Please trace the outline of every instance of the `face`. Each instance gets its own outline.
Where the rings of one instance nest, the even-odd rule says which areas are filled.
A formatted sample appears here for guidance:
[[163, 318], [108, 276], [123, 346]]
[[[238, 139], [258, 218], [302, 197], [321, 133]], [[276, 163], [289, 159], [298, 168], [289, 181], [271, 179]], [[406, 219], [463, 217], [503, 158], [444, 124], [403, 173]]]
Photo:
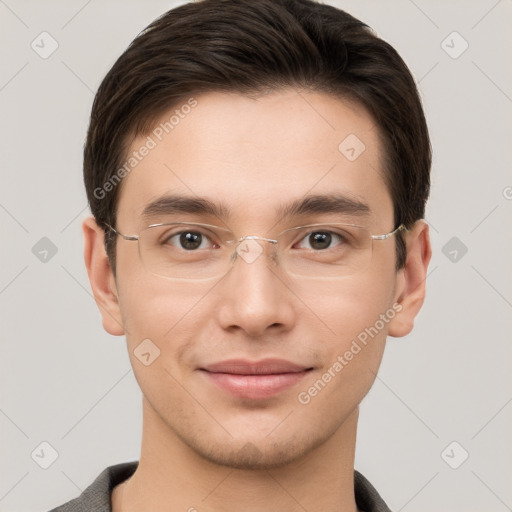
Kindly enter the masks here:
[[[148, 416], [206, 460], [235, 467], [271, 467], [300, 459], [330, 438], [353, 413], [373, 383], [383, 352], [387, 333], [404, 313], [398, 303], [404, 293], [404, 271], [395, 272], [395, 237], [374, 242], [372, 259], [365, 271], [337, 278], [299, 277], [291, 275], [274, 259], [272, 243], [262, 242], [263, 252], [251, 263], [239, 257], [225, 275], [207, 280], [170, 280], [149, 272], [139, 258], [138, 243], [117, 238], [116, 278], [110, 280], [118, 301], [103, 318], [106, 329], [115, 315], [123, 327], [134, 372], [143, 393]], [[150, 134], [155, 144], [124, 179], [119, 199], [116, 229], [126, 235], [138, 234], [149, 224], [175, 221], [211, 224], [227, 228], [236, 236], [255, 235], [272, 239], [285, 229], [308, 224], [347, 222], [366, 227], [370, 233], [378, 235], [393, 231], [393, 205], [382, 172], [383, 151], [374, 121], [361, 107], [325, 94], [300, 92], [290, 89], [257, 97], [220, 93], [197, 94], [195, 103], [163, 137], [159, 130]], [[142, 217], [149, 204], [169, 195], [207, 200], [218, 207], [216, 213], [184, 208], [179, 212], [161, 209], [149, 217]], [[301, 214], [282, 215], [285, 207], [313, 196], [342, 197], [336, 208], [306, 208]], [[229, 376], [230, 370], [254, 374], [260, 371], [243, 363], [262, 363], [260, 370], [274, 376]], [[148, 143], [146, 135], [131, 141], [130, 154]], [[139, 346], [149, 348], [151, 364], [141, 364]], [[174, 108], [160, 119], [163, 124], [173, 115]], [[348, 203], [360, 205], [358, 211], [345, 208]], [[122, 334], [118, 327], [110, 327], [111, 333]], [[280, 359], [283, 367], [269, 359]], [[227, 361], [227, 367], [214, 366]]]

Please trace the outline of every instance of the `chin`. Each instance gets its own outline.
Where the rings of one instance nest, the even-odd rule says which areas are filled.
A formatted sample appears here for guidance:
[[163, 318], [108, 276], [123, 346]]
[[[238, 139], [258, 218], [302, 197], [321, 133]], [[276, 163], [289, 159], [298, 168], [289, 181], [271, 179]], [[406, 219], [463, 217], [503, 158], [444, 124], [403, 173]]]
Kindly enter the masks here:
[[271, 441], [266, 437], [259, 439], [240, 439], [228, 441], [217, 442], [213, 439], [204, 438], [200, 439], [181, 439], [203, 459], [217, 465], [242, 470], [265, 470], [283, 467], [300, 460], [326, 440], [320, 438], [301, 441], [296, 439], [280, 439]]

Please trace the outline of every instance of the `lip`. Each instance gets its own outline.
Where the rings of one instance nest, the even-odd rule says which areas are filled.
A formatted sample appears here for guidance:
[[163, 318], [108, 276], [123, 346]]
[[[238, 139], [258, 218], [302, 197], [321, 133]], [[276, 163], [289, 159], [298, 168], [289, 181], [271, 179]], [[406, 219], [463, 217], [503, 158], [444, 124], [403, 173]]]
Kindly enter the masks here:
[[297, 364], [281, 359], [266, 359], [254, 362], [241, 359], [233, 359], [212, 364], [200, 369], [208, 379], [222, 389], [237, 397], [255, 400], [269, 398], [297, 384], [312, 368]]
[[215, 373], [225, 373], [241, 375], [267, 375], [272, 374], [295, 373], [309, 369], [309, 367], [303, 365], [299, 365], [283, 359], [269, 358], [258, 361], [251, 361], [243, 359], [232, 359], [223, 361], [206, 366], [200, 369]]

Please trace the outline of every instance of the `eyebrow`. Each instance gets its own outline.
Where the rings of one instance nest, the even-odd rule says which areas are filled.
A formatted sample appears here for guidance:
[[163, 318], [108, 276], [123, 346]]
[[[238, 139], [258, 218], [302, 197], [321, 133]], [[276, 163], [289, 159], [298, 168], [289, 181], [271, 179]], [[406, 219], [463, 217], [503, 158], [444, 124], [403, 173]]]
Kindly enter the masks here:
[[142, 218], [148, 221], [156, 217], [164, 215], [170, 215], [178, 213], [211, 215], [222, 219], [230, 216], [229, 208], [221, 203], [218, 204], [204, 198], [179, 195], [167, 195], [159, 198], [148, 204], [144, 209], [142, 213]]
[[[310, 195], [294, 201], [286, 205], [281, 205], [277, 210], [277, 216], [282, 220], [297, 216], [312, 214], [338, 213], [362, 216], [369, 215], [371, 210], [367, 204], [359, 200], [336, 194], [327, 194], [325, 195]], [[149, 221], [158, 216], [171, 215], [179, 213], [202, 215], [211, 215], [223, 220], [228, 220], [232, 214], [230, 208], [222, 203], [216, 203], [205, 198], [180, 195], [165, 195], [149, 203], [142, 212], [142, 217], [145, 221]]]
[[369, 206], [365, 203], [357, 199], [353, 199], [337, 194], [327, 194], [325, 195], [314, 195], [306, 196], [287, 205], [281, 206], [278, 210], [278, 216], [284, 219], [296, 216], [311, 214], [338, 213], [356, 215], [369, 215], [371, 211]]

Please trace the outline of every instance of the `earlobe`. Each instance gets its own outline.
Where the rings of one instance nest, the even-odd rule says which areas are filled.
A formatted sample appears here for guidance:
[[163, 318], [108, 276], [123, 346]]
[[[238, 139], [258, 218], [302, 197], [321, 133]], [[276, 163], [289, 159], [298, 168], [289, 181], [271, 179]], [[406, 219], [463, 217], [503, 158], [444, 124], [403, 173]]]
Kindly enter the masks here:
[[105, 250], [104, 239], [104, 232], [98, 225], [93, 217], [88, 217], [83, 222], [82, 226], [84, 238], [84, 257], [89, 279], [95, 300], [102, 316], [102, 321], [104, 329], [110, 334], [119, 336], [125, 333], [123, 325], [117, 289], [115, 279]]
[[404, 235], [407, 251], [405, 267], [398, 272], [397, 279], [396, 295], [395, 302], [401, 306], [401, 311], [390, 321], [388, 335], [395, 337], [401, 337], [410, 333], [414, 325], [414, 320], [422, 306], [425, 298], [427, 268], [431, 258], [431, 248], [428, 225], [424, 220], [420, 220]]

